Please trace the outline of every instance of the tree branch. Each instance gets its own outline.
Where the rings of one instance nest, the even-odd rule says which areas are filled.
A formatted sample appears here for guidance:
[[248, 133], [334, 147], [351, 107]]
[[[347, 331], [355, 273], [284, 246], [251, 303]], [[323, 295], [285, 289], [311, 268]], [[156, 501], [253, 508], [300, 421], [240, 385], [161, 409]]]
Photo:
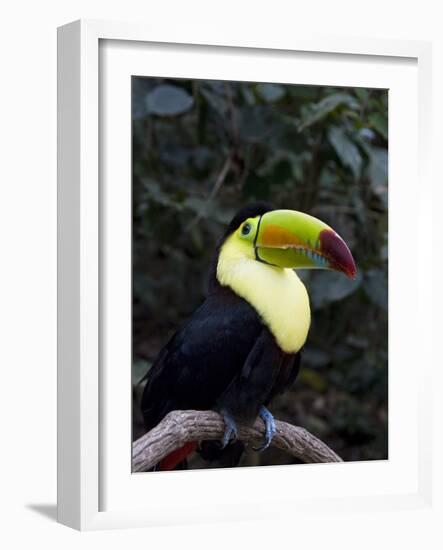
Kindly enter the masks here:
[[[221, 440], [225, 427], [223, 419], [218, 413], [211, 411], [194, 411], [172, 411], [154, 428], [133, 443], [133, 472], [140, 472], [148, 470], [173, 451], [181, 447], [188, 442], [208, 440]], [[280, 421], [276, 421], [276, 433], [272, 441], [271, 445], [282, 450], [306, 463], [313, 463], [342, 462], [341, 458], [325, 444], [303, 428]], [[238, 425], [239, 439], [248, 444], [262, 444], [264, 433], [264, 425], [262, 421], [257, 419], [253, 426]]]

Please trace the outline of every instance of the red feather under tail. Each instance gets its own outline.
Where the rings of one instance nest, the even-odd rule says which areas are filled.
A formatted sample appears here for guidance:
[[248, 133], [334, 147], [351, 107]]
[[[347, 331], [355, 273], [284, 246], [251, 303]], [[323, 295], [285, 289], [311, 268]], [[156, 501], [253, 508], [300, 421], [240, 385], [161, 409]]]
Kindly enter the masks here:
[[174, 451], [168, 455], [159, 462], [159, 469], [162, 471], [172, 470], [190, 454], [197, 449], [197, 442], [189, 442], [182, 447]]

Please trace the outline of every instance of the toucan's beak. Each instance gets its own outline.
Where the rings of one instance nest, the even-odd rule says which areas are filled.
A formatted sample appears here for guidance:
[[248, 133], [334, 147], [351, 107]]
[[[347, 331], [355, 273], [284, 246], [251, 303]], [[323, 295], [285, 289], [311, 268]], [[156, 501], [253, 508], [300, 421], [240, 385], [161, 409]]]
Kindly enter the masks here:
[[258, 226], [254, 245], [257, 259], [266, 263], [287, 268], [306, 268], [329, 269], [341, 271], [351, 278], [356, 278], [356, 266], [350, 250], [342, 238], [331, 228], [321, 221], [309, 215], [297, 211], [287, 210], [275, 210], [266, 213], [261, 217]]

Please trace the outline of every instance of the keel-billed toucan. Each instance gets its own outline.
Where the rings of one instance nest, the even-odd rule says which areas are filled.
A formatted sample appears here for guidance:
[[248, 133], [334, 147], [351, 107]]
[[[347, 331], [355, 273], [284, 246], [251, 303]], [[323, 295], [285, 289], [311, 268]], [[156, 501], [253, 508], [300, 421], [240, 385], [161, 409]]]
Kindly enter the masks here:
[[[142, 409], [146, 430], [153, 429], [171, 410], [216, 410], [224, 417], [225, 425], [222, 447], [227, 446], [237, 433], [236, 422], [251, 423], [259, 416], [266, 426], [265, 439], [259, 451], [268, 447], [275, 432], [274, 420], [267, 407], [273, 397], [287, 388], [294, 382], [299, 370], [300, 351], [306, 340], [311, 320], [309, 298], [305, 287], [294, 269], [330, 269], [340, 271], [352, 278], [356, 275], [355, 263], [347, 245], [337, 233], [323, 222], [309, 215], [291, 210], [277, 210], [266, 204], [259, 203], [243, 208], [231, 221], [216, 250], [210, 274], [207, 298], [160, 352], [148, 374], [142, 400]], [[159, 463], [158, 469], [172, 469], [196, 448], [197, 444], [188, 444]]]

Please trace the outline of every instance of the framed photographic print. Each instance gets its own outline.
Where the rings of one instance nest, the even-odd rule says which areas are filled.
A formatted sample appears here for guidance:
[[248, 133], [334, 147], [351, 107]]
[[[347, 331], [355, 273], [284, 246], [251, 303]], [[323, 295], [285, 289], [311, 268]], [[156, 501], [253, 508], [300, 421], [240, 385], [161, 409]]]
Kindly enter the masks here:
[[[138, 25], [84, 21], [59, 28], [59, 147], [59, 319], [58, 452], [59, 522], [81, 529], [279, 517], [332, 505], [338, 510], [425, 506], [430, 500], [430, 435], [426, 428], [430, 407], [425, 385], [431, 362], [423, 359], [429, 335], [418, 320], [426, 307], [423, 266], [431, 266], [430, 221], [423, 207], [432, 191], [426, 170], [429, 112], [430, 46], [426, 43], [300, 36], [279, 41], [249, 39], [207, 43], [196, 37], [164, 36]], [[415, 369], [419, 351], [421, 370]]]

